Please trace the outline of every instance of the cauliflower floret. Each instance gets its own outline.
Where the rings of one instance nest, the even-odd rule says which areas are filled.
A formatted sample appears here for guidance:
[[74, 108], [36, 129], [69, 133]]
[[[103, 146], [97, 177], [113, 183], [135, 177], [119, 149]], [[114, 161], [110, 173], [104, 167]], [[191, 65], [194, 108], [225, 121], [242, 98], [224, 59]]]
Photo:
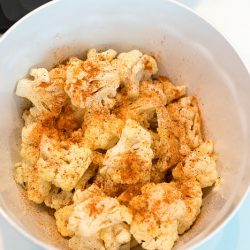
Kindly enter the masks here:
[[54, 209], [58, 210], [58, 209], [63, 207], [69, 205], [72, 201], [73, 194], [70, 192], [61, 190], [60, 188], [53, 186], [50, 192], [46, 198], [45, 198], [44, 202], [46, 206], [51, 208]]
[[36, 167], [29, 172], [26, 187], [27, 187], [27, 191], [28, 199], [35, 202], [35, 203], [40, 204], [43, 202], [48, 195], [50, 191], [51, 187], [51, 183], [42, 179], [39, 175], [38, 175]]
[[48, 137], [44, 136], [42, 139], [40, 146], [40, 157], [37, 163], [38, 171], [40, 176], [45, 180], [51, 182], [56, 186], [63, 189], [65, 191], [71, 191], [75, 187], [82, 176], [89, 166], [92, 160], [92, 153], [90, 149], [84, 147], [80, 147], [76, 144], [70, 145], [68, 149], [62, 148], [59, 142], [54, 140], [49, 139]]
[[161, 107], [157, 109], [158, 128], [158, 132], [160, 139], [159, 151], [161, 154], [157, 163], [157, 166], [160, 171], [164, 171], [172, 167], [178, 163], [182, 158], [190, 153], [194, 149], [199, 146], [202, 142], [201, 126], [201, 122], [198, 105], [196, 99], [193, 97], [185, 97], [178, 100], [177, 102], [169, 104], [165, 109], [165, 107]]
[[66, 75], [67, 78], [66, 83], [65, 90], [71, 99], [72, 104], [78, 107], [83, 108], [88, 108], [92, 106], [99, 107], [105, 106], [109, 107], [114, 105], [114, 100], [112, 99], [116, 94], [118, 86], [119, 88], [120, 80], [119, 75], [115, 68], [111, 64], [109, 60], [109, 56], [104, 53], [109, 54], [109, 52], [103, 52], [103, 56], [97, 55], [96, 56], [91, 50], [87, 60], [83, 61], [77, 58], [70, 58], [70, 59], [66, 67], [67, 68]]
[[56, 126], [60, 131], [67, 132], [71, 132], [80, 128], [83, 122], [84, 118], [85, 110], [74, 106], [70, 104], [66, 106], [65, 106], [64, 110], [61, 113], [56, 122]]
[[143, 184], [137, 184], [135, 185], [128, 185], [127, 187], [123, 187], [123, 189], [126, 189], [118, 196], [118, 200], [120, 203], [126, 205], [127, 207], [130, 201], [133, 197], [141, 194], [141, 188]]
[[166, 250], [171, 249], [178, 236], [178, 220], [185, 214], [186, 208], [185, 204], [182, 200], [182, 194], [178, 189], [167, 183], [153, 184], [155, 183], [150, 183], [143, 186], [141, 190], [142, 194], [133, 198], [130, 202], [129, 207], [133, 214], [133, 219], [131, 224], [130, 231], [136, 240], [142, 244], [143, 249], [154, 250], [154, 249], [161, 250]]
[[76, 235], [80, 235], [83, 237], [90, 237], [98, 233], [102, 229], [124, 222], [130, 224], [132, 217], [128, 209], [124, 206], [119, 204], [119, 202], [115, 199], [107, 196], [94, 184], [90, 187], [82, 192], [80, 199], [83, 199], [83, 201], [75, 206], [72, 214], [70, 217], [68, 225], [68, 229], [74, 231]]
[[172, 102], [173, 101], [178, 99], [182, 97], [186, 94], [186, 87], [185, 85], [177, 86], [173, 85], [170, 81], [170, 80], [165, 77], [161, 76], [160, 76], [155, 80], [154, 79], [153, 84], [149, 84], [143, 85], [142, 83], [140, 90], [144, 95], [151, 95], [152, 91], [153, 91], [159, 95], [160, 96], [162, 96], [162, 99], [166, 105]]
[[123, 185], [119, 183], [115, 183], [110, 177], [110, 176], [105, 173], [102, 173], [101, 175], [100, 171], [99, 171], [96, 176], [96, 178], [94, 182], [105, 194], [111, 197], [116, 197], [121, 194], [121, 193], [124, 189]]
[[75, 188], [76, 190], [79, 189], [83, 190], [87, 188], [87, 187], [92, 184], [89, 184], [89, 181], [94, 178], [97, 172], [97, 166], [95, 166], [91, 164], [80, 179], [77, 184]]
[[116, 144], [120, 137], [122, 129], [124, 125], [123, 121], [117, 118], [114, 114], [110, 114], [111, 113], [107, 110], [104, 109], [88, 112], [87, 112], [84, 118], [83, 128], [84, 134], [84, 145], [89, 148], [93, 150], [102, 149], [106, 150], [112, 147]]
[[131, 239], [131, 235], [129, 230], [129, 226], [128, 225], [124, 223], [120, 223], [120, 224], [115, 225], [101, 230], [99, 234], [100, 240], [101, 238], [104, 242], [104, 245], [106, 250], [120, 250], [121, 246], [128, 243]]
[[202, 203], [202, 190], [200, 184], [194, 179], [183, 179], [185, 180], [171, 182], [171, 186], [172, 185], [180, 190], [182, 194], [182, 198], [187, 208], [185, 214], [179, 219], [178, 232], [179, 234], [183, 234], [185, 231], [189, 229], [196, 219], [196, 218], [200, 212], [200, 210]]
[[154, 164], [152, 166], [150, 178], [150, 181], [156, 183], [160, 183], [166, 181], [165, 178], [166, 173], [164, 172], [158, 171], [160, 170], [156, 168], [158, 167]]
[[104, 246], [104, 244], [102, 240], [98, 239], [98, 236], [94, 236], [86, 238], [87, 237], [83, 237], [76, 235], [69, 240], [69, 248], [72, 250], [106, 250]]
[[145, 79], [149, 79], [152, 75], [157, 73], [158, 69], [157, 64], [154, 58], [148, 55], [143, 55], [140, 51], [136, 50], [131, 51], [126, 53], [120, 53], [117, 58], [112, 62], [118, 71], [121, 79], [121, 83], [124, 85], [127, 92], [129, 98], [136, 99], [139, 95], [139, 84], [141, 80]]
[[74, 209], [74, 205], [70, 205], [66, 206], [57, 210], [54, 214], [56, 221], [56, 225], [59, 232], [62, 236], [67, 237], [72, 237], [74, 234], [75, 233], [66, 226], [68, 226], [68, 222], [71, 215]]
[[17, 95], [28, 99], [33, 103], [34, 107], [30, 110], [34, 115], [38, 115], [38, 117], [42, 119], [50, 117], [54, 117], [58, 116], [61, 111], [61, 109], [64, 105], [67, 98], [67, 96], [63, 88], [64, 88], [63, 84], [57, 84], [57, 82], [51, 83], [50, 80], [49, 73], [46, 69], [42, 68], [32, 69], [29, 74], [34, 77], [34, 80], [29, 80], [31, 79], [24, 78], [18, 81], [16, 92]]
[[115, 50], [111, 49], [109, 49], [103, 52], [98, 53], [96, 50], [97, 49], [90, 49], [87, 54], [87, 58], [91, 60], [104, 61], [111, 61], [116, 57], [117, 53]]
[[216, 167], [216, 158], [213, 152], [213, 145], [212, 141], [206, 141], [197, 148], [187, 156], [183, 162], [178, 163], [178, 165], [173, 169], [172, 173], [174, 178], [178, 180], [185, 178], [195, 178], [200, 184], [202, 188], [211, 186], [215, 183], [218, 178], [218, 173]]
[[179, 98], [185, 95], [186, 91], [186, 87], [184, 86], [175, 86], [166, 78], [162, 77], [158, 77], [157, 80], [151, 81], [153, 80], [142, 81], [140, 85], [140, 94], [138, 99], [132, 104], [130, 108], [134, 110], [137, 113], [149, 112], [149, 114], [154, 112], [155, 114], [155, 109], [158, 107], [164, 106], [168, 104], [174, 100]]
[[[25, 111], [23, 115], [23, 118], [25, 122], [25, 125], [22, 130], [22, 136], [21, 153], [22, 161], [16, 166], [15, 173], [15, 178], [18, 184], [25, 186], [29, 179], [30, 172], [31, 174], [36, 176], [30, 177], [30, 182], [32, 182], [34, 178], [36, 183], [32, 183], [28, 184], [27, 188], [29, 193], [30, 193], [30, 197], [34, 197], [32, 189], [36, 190], [35, 185], [38, 189], [43, 190], [44, 188], [50, 186], [45, 182], [39, 179], [34, 172], [37, 169], [34, 169], [36, 163], [39, 158], [39, 152], [40, 154], [39, 145], [43, 134], [47, 134], [52, 137], [56, 137], [57, 135], [56, 131], [52, 128], [45, 127], [41, 122], [36, 120], [29, 112]], [[41, 198], [37, 198], [38, 203], [40, 203]], [[37, 190], [38, 193], [41, 192]], [[34, 200], [34, 198], [31, 199]]]
[[128, 184], [135, 184], [141, 182], [145, 182], [149, 181], [153, 155], [153, 152], [151, 148], [151, 138], [150, 133], [143, 128], [136, 122], [132, 120], [127, 120], [125, 126], [122, 131], [121, 137], [118, 143], [114, 147], [107, 151], [105, 157], [103, 165], [105, 166], [100, 169], [100, 174], [107, 174], [115, 183]]

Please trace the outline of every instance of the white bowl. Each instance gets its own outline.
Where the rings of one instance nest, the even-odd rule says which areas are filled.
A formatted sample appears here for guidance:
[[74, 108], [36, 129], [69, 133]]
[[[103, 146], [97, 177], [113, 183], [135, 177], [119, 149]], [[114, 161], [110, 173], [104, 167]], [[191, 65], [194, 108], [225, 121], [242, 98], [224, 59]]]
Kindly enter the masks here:
[[0, 42], [0, 112], [1, 116], [0, 127], [0, 211], [10, 223], [33, 241], [42, 246], [49, 249], [57, 248], [62, 249], [66, 248], [68, 244], [56, 232], [53, 217], [47, 214], [45, 210], [29, 202], [24, 198], [20, 187], [15, 184], [13, 177], [13, 166], [19, 159], [20, 143], [22, 101], [14, 95], [16, 81], [28, 73], [29, 68], [38, 66], [49, 67], [71, 55], [83, 55], [88, 48], [112, 48], [122, 51], [138, 48], [155, 56], [159, 62], [161, 73], [167, 75], [177, 84], [187, 84], [190, 93], [199, 97], [207, 135], [215, 141], [215, 146], [219, 157], [218, 166], [222, 179], [222, 184], [216, 187], [205, 196], [201, 215], [193, 227], [177, 243], [178, 249], [185, 249], [192, 248], [200, 244], [222, 226], [230, 217], [239, 205], [247, 191], [250, 179], [249, 152], [250, 136], [249, 138], [250, 119], [247, 113], [250, 106], [250, 82], [249, 75], [239, 57], [224, 37], [202, 19], [190, 10], [172, 1], [156, 0], [62, 0], [49, 3], [34, 11], [22, 19], [3, 35]]

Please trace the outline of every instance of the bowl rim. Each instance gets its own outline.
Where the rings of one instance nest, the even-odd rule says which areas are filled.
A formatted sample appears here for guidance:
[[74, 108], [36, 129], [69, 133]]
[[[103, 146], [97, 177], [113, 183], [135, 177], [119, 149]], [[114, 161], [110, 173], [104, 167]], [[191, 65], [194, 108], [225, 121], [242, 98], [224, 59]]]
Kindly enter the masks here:
[[[227, 43], [232, 51], [233, 51], [238, 58], [241, 63], [242, 68], [247, 72], [250, 84], [250, 68], [247, 67], [245, 61], [240, 54], [237, 46], [232, 42], [230, 38], [221, 31], [220, 31], [204, 17], [200, 15], [197, 11], [191, 8], [183, 3], [172, 0], [159, 0], [163, 2], [168, 2], [181, 8], [193, 14], [197, 18], [201, 19], [205, 23], [223, 39], [225, 43]], [[212, 238], [216, 234], [233, 218], [240, 208], [244, 202], [246, 198], [250, 192], [250, 184], [248, 186], [243, 194], [240, 198], [237, 205], [230, 211], [228, 213], [221, 223], [211, 232], [204, 236], [195, 243], [192, 247], [192, 249], [196, 249]], [[43, 248], [51, 250], [56, 250], [57, 248], [38, 239], [27, 232], [6, 213], [2, 207], [0, 207], [0, 215], [7, 221], [9, 225], [13, 228], [19, 233], [36, 245]], [[24, 16], [20, 19], [5, 32], [0, 38], [0, 46], [3, 41], [8, 37], [10, 33], [14, 32], [17, 27], [22, 24], [25, 20], [30, 18], [37, 13], [53, 5], [55, 5], [59, 2], [65, 1], [67, 0], [54, 0], [44, 4], [30, 12]], [[185, 249], [191, 249], [190, 248]]]

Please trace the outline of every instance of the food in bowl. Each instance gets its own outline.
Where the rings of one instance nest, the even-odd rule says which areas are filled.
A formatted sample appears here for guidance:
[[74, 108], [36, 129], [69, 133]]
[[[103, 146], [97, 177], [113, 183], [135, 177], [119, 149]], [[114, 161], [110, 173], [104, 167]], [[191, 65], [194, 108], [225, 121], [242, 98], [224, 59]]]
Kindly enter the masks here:
[[175, 86], [165, 77], [157, 75], [158, 71], [157, 62], [153, 57], [136, 50], [118, 54], [112, 49], [98, 53], [96, 49], [90, 49], [85, 60], [73, 57], [49, 71], [44, 68], [31, 69], [30, 74], [34, 79], [24, 78], [18, 81], [16, 95], [29, 99], [32, 104], [30, 108], [23, 113], [24, 125], [22, 131], [21, 162], [16, 165], [15, 180], [26, 189], [28, 198], [38, 204], [44, 203], [47, 207], [54, 209], [57, 228], [63, 237], [69, 237], [69, 249], [130, 249], [139, 244], [145, 249], [171, 249], [178, 237], [190, 228], [199, 214], [202, 203], [202, 189], [213, 185], [218, 178], [213, 142], [203, 139], [201, 117], [197, 100], [194, 96], [187, 96], [185, 86]]

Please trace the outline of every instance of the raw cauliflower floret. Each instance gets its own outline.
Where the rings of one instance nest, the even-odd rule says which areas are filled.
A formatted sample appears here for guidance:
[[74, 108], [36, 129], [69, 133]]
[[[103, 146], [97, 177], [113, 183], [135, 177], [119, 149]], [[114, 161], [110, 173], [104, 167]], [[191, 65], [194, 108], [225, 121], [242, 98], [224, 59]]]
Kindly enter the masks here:
[[56, 122], [56, 127], [61, 131], [67, 132], [71, 132], [80, 128], [83, 122], [84, 118], [85, 110], [74, 106], [71, 104], [67, 104], [69, 105], [66, 105], [63, 111], [58, 118]]
[[45, 180], [44, 180], [38, 175], [37, 170], [38, 169], [34, 168], [29, 172], [26, 186], [27, 190], [28, 199], [35, 202], [35, 203], [40, 204], [43, 202], [48, 195], [50, 191], [51, 187], [51, 183]]
[[173, 176], [177, 180], [185, 178], [195, 178], [200, 184], [202, 188], [211, 186], [215, 183], [218, 178], [218, 173], [216, 167], [216, 158], [213, 152], [213, 141], [206, 141], [197, 148], [187, 156], [183, 162], [178, 163], [178, 165], [174, 168], [172, 172]]
[[44, 136], [42, 139], [40, 146], [40, 157], [37, 163], [38, 171], [40, 176], [45, 180], [51, 182], [56, 186], [63, 189], [65, 191], [71, 191], [75, 187], [82, 176], [89, 166], [92, 160], [92, 153], [90, 149], [84, 147], [80, 147], [76, 144], [70, 145], [68, 149], [62, 148], [59, 142], [54, 140], [49, 139], [48, 137]]
[[78, 204], [74, 208], [74, 210], [69, 219], [68, 229], [74, 231], [76, 235], [79, 235], [83, 237], [90, 237], [98, 233], [102, 229], [124, 222], [131, 224], [132, 216], [127, 207], [120, 205], [117, 199], [106, 196], [94, 183], [91, 187], [82, 192], [81, 198], [85, 200]]
[[202, 204], [202, 190], [200, 185], [196, 180], [191, 178], [192, 179], [185, 179], [181, 181], [177, 181], [171, 182], [171, 186], [172, 185], [180, 190], [182, 194], [182, 199], [185, 203], [187, 209], [186, 210], [185, 214], [179, 219], [178, 232], [180, 234], [182, 234], [190, 228], [196, 219], [199, 213], [200, 213], [200, 209]]
[[103, 241], [98, 238], [98, 236], [94, 235], [96, 236], [88, 237], [89, 238], [82, 237], [78, 235], [76, 235], [69, 239], [69, 248], [72, 250], [106, 250], [104, 246], [104, 245]]
[[110, 114], [109, 110], [102, 109], [100, 110], [92, 111], [85, 114], [83, 126], [84, 136], [84, 145], [89, 148], [93, 150], [102, 149], [106, 150], [112, 147], [116, 144], [120, 137], [122, 129], [124, 125], [124, 122], [116, 117], [114, 114]]
[[79, 189], [83, 190], [87, 188], [89, 185], [90, 187], [89, 181], [96, 176], [97, 171], [98, 167], [91, 164], [80, 179], [77, 184], [75, 188], [76, 190]]
[[128, 184], [135, 184], [141, 182], [145, 183], [145, 182], [149, 181], [153, 155], [153, 152], [151, 148], [151, 137], [149, 132], [143, 128], [136, 122], [130, 119], [126, 121], [125, 126], [122, 131], [121, 137], [118, 143], [114, 147], [107, 151], [105, 156], [104, 163], [104, 167], [100, 171], [101, 174], [107, 174], [115, 183]]
[[157, 109], [158, 133], [160, 137], [160, 141], [159, 150], [161, 154], [157, 163], [157, 166], [160, 171], [164, 171], [172, 167], [177, 164], [180, 160], [201, 144], [203, 140], [201, 132], [201, 122], [198, 104], [195, 97], [185, 97], [180, 99], [176, 102], [170, 104], [166, 107], [161, 107]]
[[53, 83], [50, 82], [49, 72], [44, 68], [39, 68], [30, 70], [30, 75], [34, 77], [33, 81], [27, 78], [24, 78], [18, 81], [16, 92], [17, 95], [26, 98], [31, 101], [34, 106], [30, 111], [35, 115], [42, 119], [50, 117], [54, 117], [58, 116], [61, 110], [65, 103], [67, 96], [63, 88], [64, 88], [63, 84], [55, 82]]
[[115, 50], [111, 49], [109, 49], [103, 52], [98, 53], [96, 49], [90, 49], [87, 54], [87, 58], [90, 60], [105, 61], [111, 61], [116, 57], [117, 53]]
[[115, 66], [119, 73], [121, 79], [121, 83], [124, 85], [127, 92], [129, 98], [136, 99], [139, 95], [139, 85], [140, 81], [148, 79], [154, 74], [158, 72], [157, 64], [154, 58], [148, 55], [143, 55], [140, 51], [136, 50], [131, 51], [126, 53], [120, 53], [117, 58], [112, 62]]
[[151, 91], [154, 91], [159, 94], [162, 95], [163, 92], [164, 94], [163, 99], [166, 104], [168, 104], [175, 100], [176, 100], [182, 97], [186, 94], [186, 89], [187, 89], [185, 85], [177, 86], [171, 83], [169, 79], [165, 77], [161, 76], [160, 76], [155, 80], [153, 81], [153, 85], [150, 84], [146, 85], [141, 85], [140, 91], [145, 95], [149, 95]]
[[116, 183], [112, 180], [108, 174], [104, 173], [100, 173], [100, 169], [96, 176], [94, 183], [101, 189], [102, 189], [105, 194], [111, 197], [115, 197], [119, 196], [124, 189], [122, 184], [118, 183]]
[[103, 240], [104, 244], [106, 250], [120, 250], [122, 246], [130, 242], [131, 238], [131, 234], [129, 230], [129, 226], [128, 225], [124, 223], [121, 223], [101, 230], [99, 234], [100, 239]]
[[30, 113], [25, 111], [23, 115], [24, 121], [25, 121], [25, 125], [22, 130], [22, 136], [21, 153], [22, 161], [16, 166], [15, 173], [15, 178], [18, 183], [26, 187], [28, 195], [28, 198], [37, 203], [43, 203], [44, 199], [48, 194], [51, 186], [51, 184], [43, 180], [38, 176], [37, 172], [37, 168], [35, 168], [35, 164], [39, 158], [39, 145], [41, 140], [42, 134], [47, 133], [53, 136], [55, 132], [52, 128], [49, 132], [48, 128], [44, 127], [41, 122], [37, 121]]
[[178, 220], [184, 215], [186, 210], [186, 206], [182, 199], [182, 195], [179, 190], [168, 183], [162, 183], [158, 184], [150, 183], [143, 186], [141, 190], [142, 194], [133, 198], [130, 202], [129, 207], [133, 214], [133, 219], [131, 224], [130, 231], [138, 243], [141, 243], [144, 249], [153, 250], [155, 249], [160, 250], [170, 250], [178, 237]]
[[[102, 107], [103, 105], [107, 107], [114, 105], [114, 99], [111, 99], [117, 94], [117, 89], [120, 84], [120, 80], [119, 75], [115, 68], [111, 65], [109, 56], [106, 55], [106, 61], [105, 58], [105, 52], [103, 52], [103, 56], [98, 55], [94, 55], [93, 50], [91, 50], [88, 56], [87, 60], [83, 61], [77, 58], [71, 57], [66, 67], [66, 79], [67, 77], [66, 83], [65, 90], [71, 99], [72, 104], [76, 106], [81, 108], [98, 107]], [[106, 54], [110, 54], [107, 51]]]
[[50, 192], [46, 198], [45, 198], [44, 202], [46, 206], [51, 208], [54, 209], [58, 210], [58, 209], [68, 205], [72, 202], [73, 194], [70, 192], [61, 190], [60, 188], [53, 186]]
[[71, 237], [74, 235], [74, 231], [70, 230], [67, 226], [68, 226], [68, 222], [71, 215], [74, 209], [74, 205], [69, 205], [64, 207], [63, 207], [57, 210], [54, 214], [56, 221], [56, 225], [59, 232], [62, 236], [67, 237]]

